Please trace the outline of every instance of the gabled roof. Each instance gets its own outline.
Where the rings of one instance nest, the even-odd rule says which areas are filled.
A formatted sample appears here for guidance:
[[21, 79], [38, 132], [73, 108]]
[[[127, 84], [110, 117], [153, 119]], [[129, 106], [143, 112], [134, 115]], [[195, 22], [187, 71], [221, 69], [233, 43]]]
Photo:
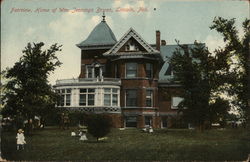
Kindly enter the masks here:
[[80, 48], [85, 49], [96, 47], [98, 48], [108, 46], [112, 46], [117, 42], [116, 38], [114, 34], [108, 25], [105, 20], [103, 20], [95, 27], [87, 38], [87, 39], [76, 45]]
[[[109, 50], [102, 55], [104, 55], [109, 56], [114, 55], [118, 55], [135, 54], [160, 54], [160, 52], [159, 51], [155, 49], [146, 42], [133, 28], [130, 28], [116, 44]], [[118, 53], [118, 52], [124, 45], [129, 39], [133, 38], [144, 48], [146, 52], [140, 52], [142, 51], [134, 52], [128, 52]]]

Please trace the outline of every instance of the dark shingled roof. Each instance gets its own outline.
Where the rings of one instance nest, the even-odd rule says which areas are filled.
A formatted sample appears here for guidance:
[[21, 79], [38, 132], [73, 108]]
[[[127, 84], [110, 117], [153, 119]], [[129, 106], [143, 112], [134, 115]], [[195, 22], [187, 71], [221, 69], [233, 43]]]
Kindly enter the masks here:
[[99, 46], [108, 46], [113, 45], [117, 42], [116, 38], [114, 34], [106, 22], [106, 21], [103, 20], [94, 28], [90, 34], [87, 39], [76, 45], [80, 48], [88, 47]]
[[[175, 49], [182, 49], [177, 45], [163, 45], [165, 46], [161, 46], [160, 49], [161, 55], [164, 62], [164, 63], [159, 73], [159, 80], [162, 81], [168, 81], [174, 77], [170, 75], [171, 73], [172, 68], [168, 61], [169, 61], [168, 59], [172, 57], [173, 53], [177, 50]], [[186, 44], [188, 48], [193, 48], [196, 46], [193, 44]], [[182, 50], [180, 51], [184, 53], [184, 51]]]

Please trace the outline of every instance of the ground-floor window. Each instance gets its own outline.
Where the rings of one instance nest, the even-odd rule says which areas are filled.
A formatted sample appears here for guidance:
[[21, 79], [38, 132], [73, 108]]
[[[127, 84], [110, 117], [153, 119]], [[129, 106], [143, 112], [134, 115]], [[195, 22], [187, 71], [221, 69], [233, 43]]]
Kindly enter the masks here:
[[152, 126], [152, 116], [145, 116], [145, 126]]
[[80, 89], [79, 101], [79, 105], [82, 106], [94, 106], [95, 104], [95, 89], [91, 88], [85, 89], [87, 88], [82, 88], [84, 89]]
[[125, 117], [125, 127], [137, 127], [137, 117], [135, 116], [129, 116]]
[[99, 87], [82, 87], [70, 89], [71, 88], [58, 89], [54, 90], [57, 92], [59, 96], [57, 102], [57, 106], [62, 107], [66, 106], [77, 107], [119, 107], [120, 105], [120, 90], [118, 86], [113, 86], [109, 87], [107, 86], [103, 87], [101, 86]]
[[118, 89], [116, 88], [104, 88], [104, 106], [118, 106]]
[[60, 90], [56, 90], [56, 92], [60, 95], [60, 99], [58, 103], [56, 104], [59, 106], [70, 106], [71, 104], [71, 89], [62, 89]]

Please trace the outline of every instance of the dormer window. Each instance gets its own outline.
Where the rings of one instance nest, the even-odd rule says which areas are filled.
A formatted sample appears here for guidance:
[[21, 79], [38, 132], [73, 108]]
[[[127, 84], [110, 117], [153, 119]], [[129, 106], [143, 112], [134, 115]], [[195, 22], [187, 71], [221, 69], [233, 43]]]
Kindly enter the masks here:
[[127, 45], [125, 47], [125, 51], [138, 51], [139, 49], [137, 45], [136, 45], [134, 41], [130, 40], [131, 41], [128, 41]]
[[125, 46], [125, 51], [129, 51], [130, 50], [130, 46], [128, 45]]

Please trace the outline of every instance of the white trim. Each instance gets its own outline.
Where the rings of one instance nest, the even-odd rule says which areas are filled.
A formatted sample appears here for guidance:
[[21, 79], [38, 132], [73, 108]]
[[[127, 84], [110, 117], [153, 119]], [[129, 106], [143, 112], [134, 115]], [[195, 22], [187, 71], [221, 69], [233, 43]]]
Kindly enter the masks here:
[[[110, 108], [115, 107], [120, 108], [120, 87], [118, 86], [110, 85], [103, 85], [105, 86], [100, 85], [96, 86], [92, 86], [88, 85], [89, 86], [76, 86], [72, 87], [70, 86], [66, 86], [56, 87], [55, 91], [56, 90], [69, 89], [71, 89], [71, 102], [70, 106], [66, 106], [66, 100], [65, 102], [66, 97], [65, 95], [64, 97], [64, 101], [65, 101], [64, 105], [62, 106], [57, 106], [60, 107], [68, 107], [72, 108], [74, 107], [78, 108], [85, 107], [83, 108], [90, 107], [103, 107]], [[112, 104], [109, 106], [104, 106], [104, 88], [106, 88], [117, 89], [117, 93], [114, 94], [117, 94], [117, 104], [116, 106], [112, 106]], [[94, 94], [95, 98], [94, 99], [94, 105], [88, 105], [88, 94]], [[86, 94], [86, 105], [80, 105], [80, 94]], [[87, 93], [89, 92], [80, 93], [80, 89], [95, 89], [95, 92]], [[113, 96], [114, 95], [112, 95], [111, 100]], [[111, 101], [112, 103], [112, 100]]]
[[121, 47], [132, 37], [149, 53], [161, 54], [160, 53], [158, 50], [156, 50], [145, 41], [133, 28], [130, 28], [122, 37], [111, 49], [104, 53], [104, 55], [107, 55], [116, 54]]

